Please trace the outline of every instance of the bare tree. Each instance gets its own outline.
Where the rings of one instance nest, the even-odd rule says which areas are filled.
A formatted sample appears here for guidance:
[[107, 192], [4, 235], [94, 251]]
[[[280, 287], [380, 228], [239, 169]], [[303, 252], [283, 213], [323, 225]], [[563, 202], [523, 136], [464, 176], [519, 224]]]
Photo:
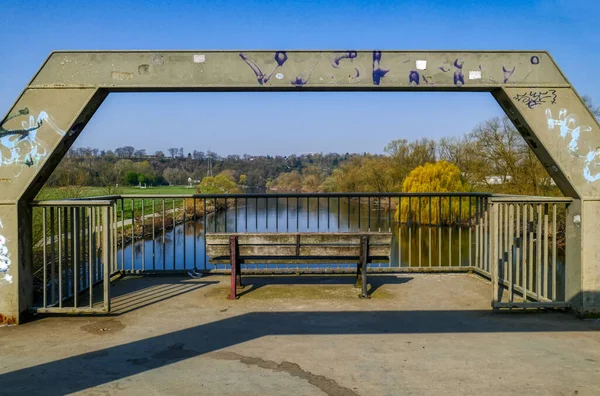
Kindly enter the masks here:
[[600, 121], [600, 106], [594, 106], [592, 99], [589, 95], [585, 95], [581, 98], [586, 106], [594, 116], [598, 120]]

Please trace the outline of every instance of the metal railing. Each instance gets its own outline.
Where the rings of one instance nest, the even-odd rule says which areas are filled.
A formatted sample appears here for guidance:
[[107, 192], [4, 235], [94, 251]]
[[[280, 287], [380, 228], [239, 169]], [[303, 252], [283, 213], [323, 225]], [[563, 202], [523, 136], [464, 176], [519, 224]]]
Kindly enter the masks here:
[[34, 219], [38, 220], [34, 234], [41, 238], [34, 246], [34, 269], [33, 276], [36, 293], [35, 310], [40, 313], [65, 312], [108, 312], [110, 308], [110, 277], [116, 271], [114, 259], [116, 255], [113, 200], [65, 200], [63, 201], [41, 201], [33, 202]]
[[565, 299], [566, 243], [566, 208], [573, 201], [569, 198], [533, 197], [495, 197], [490, 200], [491, 231], [490, 242], [492, 269], [492, 305], [496, 308], [516, 308], [539, 307], [558, 308], [567, 307], [569, 303]]
[[[371, 268], [382, 270], [431, 271], [465, 270], [477, 261], [483, 270], [486, 234], [485, 224], [488, 194], [464, 193], [291, 193], [285, 194], [151, 195], [128, 195], [109, 197], [116, 200], [116, 220], [118, 253], [116, 259], [118, 269], [125, 272], [153, 272], [197, 270], [204, 271], [229, 271], [228, 265], [212, 265], [206, 255], [204, 237], [207, 232], [390, 232], [394, 232], [394, 245], [391, 262], [370, 264]], [[258, 270], [270, 269], [325, 270], [351, 270], [352, 264], [331, 264], [324, 265], [283, 264], [272, 268], [253, 264], [246, 267]]]
[[[37, 302], [38, 312], [87, 312], [110, 310], [109, 280], [116, 273], [156, 273], [181, 272], [193, 269], [209, 272], [229, 272], [229, 264], [212, 264], [206, 253], [205, 234], [216, 232], [393, 232], [393, 246], [389, 262], [370, 263], [370, 271], [427, 272], [461, 272], [472, 271], [491, 279], [494, 286], [493, 307], [566, 307], [564, 299], [565, 239], [565, 208], [572, 200], [561, 198], [497, 196], [481, 193], [308, 193], [262, 194], [123, 195], [59, 201], [33, 202], [34, 210], [41, 211], [41, 238], [33, 247], [37, 265], [34, 275], [40, 296]], [[355, 272], [355, 263], [299, 264], [244, 264], [245, 271]]]

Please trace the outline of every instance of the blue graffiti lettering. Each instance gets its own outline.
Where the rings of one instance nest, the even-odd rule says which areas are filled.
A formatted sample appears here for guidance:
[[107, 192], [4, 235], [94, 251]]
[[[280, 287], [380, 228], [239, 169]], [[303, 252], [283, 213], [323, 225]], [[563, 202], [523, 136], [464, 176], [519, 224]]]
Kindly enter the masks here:
[[372, 77], [374, 85], [380, 85], [382, 78], [390, 71], [380, 68], [381, 64], [382, 52], [375, 50], [373, 53], [373, 66]]
[[516, 69], [516, 66], [513, 66], [512, 70], [507, 69], [505, 66], [502, 66], [502, 68], [504, 76], [504, 83], [507, 83], [509, 79], [513, 74]]
[[285, 62], [287, 61], [288, 57], [286, 51], [277, 51], [274, 56], [274, 60], [276, 61], [277, 65], [267, 76], [257, 64], [243, 53], [238, 54], [246, 64], [248, 64], [255, 74], [258, 82], [262, 85], [268, 82], [278, 68], [282, 67]]
[[462, 70], [464, 62], [463, 62], [462, 58], [457, 58], [454, 62], [454, 66], [456, 69], [454, 73], [454, 84], [459, 87], [465, 84], [464, 75]]

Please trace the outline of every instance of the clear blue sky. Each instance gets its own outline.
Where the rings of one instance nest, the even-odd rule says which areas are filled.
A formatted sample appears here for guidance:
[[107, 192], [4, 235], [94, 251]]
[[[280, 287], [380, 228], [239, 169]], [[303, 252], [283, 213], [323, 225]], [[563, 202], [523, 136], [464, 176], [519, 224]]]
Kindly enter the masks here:
[[[436, 49], [527, 50], [534, 49], [549, 50], [580, 94], [588, 94], [600, 104], [600, 1], [555, 0], [451, 1], [386, 1], [364, 0], [330, 2], [249, 0], [241, 1], [160, 1], [152, 0], [90, 1], [0, 0], [0, 39], [2, 54], [0, 65], [0, 113], [5, 114], [24, 86], [52, 50], [120, 49], [333, 49], [432, 50]], [[309, 152], [381, 152], [387, 142], [399, 138], [459, 136], [487, 118], [503, 114], [489, 94], [418, 93], [196, 93], [192, 94], [114, 94], [109, 97], [74, 145], [108, 149], [127, 144], [153, 151], [184, 146], [186, 151], [211, 149], [221, 154], [283, 154]], [[285, 135], [272, 136], [275, 129], [264, 123], [266, 113], [270, 125], [285, 125]]]

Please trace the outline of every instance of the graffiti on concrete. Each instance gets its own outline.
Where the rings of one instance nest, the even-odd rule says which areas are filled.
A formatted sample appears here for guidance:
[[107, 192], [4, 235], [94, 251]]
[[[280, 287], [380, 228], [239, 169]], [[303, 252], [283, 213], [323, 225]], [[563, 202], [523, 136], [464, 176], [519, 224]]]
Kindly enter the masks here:
[[277, 64], [274, 68], [269, 74], [265, 74], [259, 66], [253, 60], [248, 57], [243, 53], [238, 54], [244, 62], [250, 67], [255, 74], [260, 85], [266, 84], [268, 82], [278, 69], [282, 67], [288, 58], [286, 51], [277, 51], [274, 56], [274, 60], [275, 60]]
[[568, 147], [569, 153], [574, 157], [584, 159], [583, 176], [589, 182], [594, 182], [600, 179], [600, 148], [592, 146], [589, 142], [591, 135], [592, 127], [588, 125], [579, 125], [576, 116], [568, 113], [567, 109], [563, 108], [559, 110], [558, 118], [554, 118], [550, 109], [545, 110], [549, 130], [553, 130], [558, 127], [560, 132], [560, 136], [565, 140], [569, 140]]
[[372, 77], [374, 85], [380, 85], [382, 78], [391, 70], [387, 69], [387, 70], [381, 68], [382, 51], [375, 50], [373, 53], [373, 66]]
[[531, 109], [533, 109], [542, 104], [550, 105], [548, 104], [555, 104], [557, 99], [556, 90], [548, 90], [544, 91], [533, 91], [525, 92], [521, 94], [517, 94], [512, 98], [515, 100], [525, 104]]
[[509, 69], [504, 66], [502, 66], [503, 75], [504, 77], [503, 82], [506, 84], [510, 78], [514, 73], [516, 69], [516, 65], [515, 67], [514, 65], [512, 69]]
[[[8, 273], [11, 265], [10, 255], [8, 249], [6, 245], [6, 238], [0, 234], [0, 275], [2, 275], [0, 278], [1, 281], [5, 281], [12, 284], [12, 276]], [[0, 219], [0, 232], [3, 228], [3, 225]]]
[[[45, 111], [41, 111], [36, 118], [30, 113], [28, 108], [24, 108], [9, 116], [0, 125], [0, 166], [17, 165], [14, 169], [17, 169], [14, 176], [18, 176], [24, 167], [38, 166], [41, 160], [47, 156], [49, 150], [46, 144], [42, 141], [38, 135], [44, 129], [44, 125], [48, 125], [53, 131], [61, 136], [65, 135], [66, 132], [56, 126], [49, 115]], [[4, 126], [10, 121], [22, 117], [20, 128], [9, 128]]]

